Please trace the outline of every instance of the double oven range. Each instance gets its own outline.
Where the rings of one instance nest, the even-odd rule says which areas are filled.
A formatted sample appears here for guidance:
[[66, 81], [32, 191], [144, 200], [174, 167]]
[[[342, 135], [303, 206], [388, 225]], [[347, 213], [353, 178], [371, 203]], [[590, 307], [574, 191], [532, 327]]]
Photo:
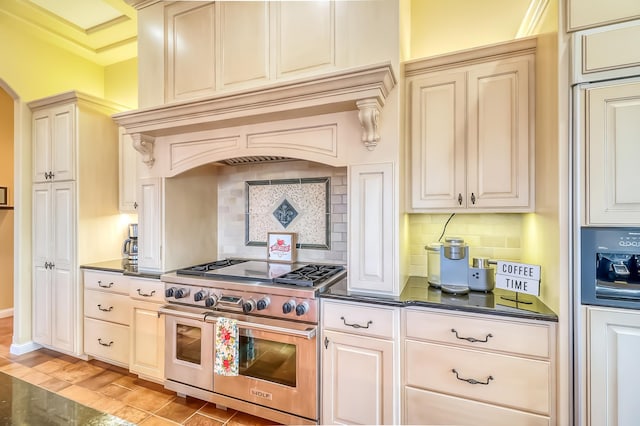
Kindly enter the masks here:
[[[165, 387], [183, 395], [189, 395], [282, 423], [313, 424], [319, 421], [319, 343], [317, 338], [319, 317], [319, 303], [317, 295], [332, 285], [346, 278], [346, 269], [340, 265], [312, 264], [284, 264], [242, 259], [225, 259], [183, 269], [160, 276], [164, 283], [166, 304], [159, 311], [165, 318]], [[215, 341], [215, 325], [219, 318], [233, 319], [238, 327], [238, 376], [214, 375]]]

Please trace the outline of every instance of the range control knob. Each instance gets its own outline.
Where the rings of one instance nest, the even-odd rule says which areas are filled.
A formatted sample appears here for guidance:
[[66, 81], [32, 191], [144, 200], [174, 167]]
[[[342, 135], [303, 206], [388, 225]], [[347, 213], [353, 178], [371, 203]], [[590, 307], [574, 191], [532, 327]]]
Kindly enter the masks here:
[[295, 311], [297, 316], [301, 316], [305, 314], [309, 311], [309, 304], [305, 301], [295, 307]]
[[194, 301], [199, 302], [197, 301], [202, 301], [206, 297], [206, 293], [204, 290], [200, 290], [194, 294]]
[[244, 302], [242, 306], [243, 310], [244, 313], [247, 314], [255, 310], [256, 308], [256, 304], [255, 300], [251, 299], [248, 299], [248, 300]]
[[215, 295], [211, 295], [211, 296], [205, 299], [205, 305], [206, 307], [210, 307], [214, 306], [217, 302], [217, 299]]
[[165, 291], [165, 297], [170, 298], [168, 297], [173, 297], [175, 292], [177, 289], [174, 287], [170, 287], [172, 288], [167, 288]]
[[184, 288], [179, 288], [181, 289], [177, 289], [174, 293], [174, 297], [177, 299], [183, 298], [187, 296], [189, 293], [188, 289]]
[[259, 300], [258, 301], [256, 305], [257, 305], [257, 310], [262, 310], [266, 309], [269, 305], [270, 304], [270, 300], [268, 297], [264, 297]]
[[282, 309], [284, 314], [288, 314], [295, 310], [296, 308], [296, 304], [294, 300], [292, 299], [283, 304], [283, 309]]

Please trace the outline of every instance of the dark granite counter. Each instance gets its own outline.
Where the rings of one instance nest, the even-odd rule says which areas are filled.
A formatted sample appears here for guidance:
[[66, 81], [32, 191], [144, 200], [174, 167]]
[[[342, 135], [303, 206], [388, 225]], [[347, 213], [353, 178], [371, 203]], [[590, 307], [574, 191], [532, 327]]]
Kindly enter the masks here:
[[68, 399], [0, 371], [0, 424], [7, 425], [129, 425], [133, 424], [112, 415], [101, 412]]
[[454, 295], [445, 293], [428, 286], [426, 277], [410, 277], [401, 295], [397, 297], [379, 296], [381, 295], [348, 292], [345, 279], [321, 293], [319, 297], [324, 298], [401, 307], [422, 307], [478, 313], [510, 317], [557, 322], [558, 316], [538, 298], [534, 296], [498, 289], [488, 293], [470, 291], [467, 295]]
[[115, 259], [111, 260], [81, 265], [80, 267], [84, 269], [90, 269], [111, 272], [117, 272], [122, 273], [125, 275], [144, 278], [159, 279], [161, 274], [162, 273], [154, 273], [146, 271], [140, 271], [136, 264], [129, 263], [127, 259]]

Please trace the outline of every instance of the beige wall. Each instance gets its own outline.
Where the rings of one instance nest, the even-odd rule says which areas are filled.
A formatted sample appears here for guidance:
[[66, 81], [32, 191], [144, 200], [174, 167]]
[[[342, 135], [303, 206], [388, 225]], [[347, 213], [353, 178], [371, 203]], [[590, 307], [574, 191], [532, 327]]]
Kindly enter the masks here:
[[[8, 204], [13, 206], [14, 189], [13, 178], [14, 174], [13, 157], [14, 150], [13, 143], [14, 127], [13, 123], [14, 115], [13, 111], [14, 105], [13, 99], [0, 87], [0, 186], [8, 187]], [[13, 247], [14, 241], [14, 215], [13, 210], [4, 210], [0, 211], [0, 317], [2, 317], [3, 311], [13, 307], [13, 273], [14, 251]]]
[[138, 62], [137, 57], [129, 60], [106, 66], [104, 72], [104, 97], [109, 100], [134, 109], [138, 107]]

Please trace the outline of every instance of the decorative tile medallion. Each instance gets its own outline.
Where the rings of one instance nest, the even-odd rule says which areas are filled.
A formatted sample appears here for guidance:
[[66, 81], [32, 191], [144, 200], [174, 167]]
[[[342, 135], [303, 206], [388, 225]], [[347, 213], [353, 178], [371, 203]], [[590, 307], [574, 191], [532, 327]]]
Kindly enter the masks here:
[[286, 229], [291, 223], [298, 215], [298, 213], [288, 201], [285, 198], [282, 202], [273, 213], [274, 216], [282, 226]]
[[246, 235], [246, 246], [266, 246], [268, 232], [286, 231], [297, 233], [298, 248], [307, 249], [330, 249], [331, 222], [330, 185], [330, 177], [311, 178], [247, 181], [245, 185], [246, 193], [245, 229]]

